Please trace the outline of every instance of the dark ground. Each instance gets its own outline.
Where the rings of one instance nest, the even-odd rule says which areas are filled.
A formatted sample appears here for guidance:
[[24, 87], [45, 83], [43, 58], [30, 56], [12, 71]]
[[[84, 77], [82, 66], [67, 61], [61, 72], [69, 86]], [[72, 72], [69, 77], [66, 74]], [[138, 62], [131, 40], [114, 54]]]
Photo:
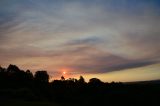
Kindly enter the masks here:
[[125, 83], [119, 83], [121, 82], [115, 83], [116, 82], [109, 83], [105, 83], [96, 78], [91, 78], [87, 84], [82, 76], [78, 80], [73, 78], [65, 80], [64, 76], [59, 80], [55, 80], [52, 82], [48, 82], [49, 77], [46, 71], [37, 71], [33, 77], [33, 75], [28, 69], [25, 73], [25, 71], [21, 70], [16, 66], [15, 65], [11, 65], [6, 69], [0, 67], [0, 106], [120, 106], [118, 105], [127, 106], [160, 106], [160, 80], [154, 81], [135, 82]]

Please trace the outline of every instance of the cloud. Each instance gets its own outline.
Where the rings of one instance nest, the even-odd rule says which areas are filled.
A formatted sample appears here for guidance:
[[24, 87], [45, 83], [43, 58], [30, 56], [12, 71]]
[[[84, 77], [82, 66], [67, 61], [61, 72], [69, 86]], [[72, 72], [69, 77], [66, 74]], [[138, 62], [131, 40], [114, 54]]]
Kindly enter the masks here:
[[[89, 1], [91, 0], [83, 1], [51, 1], [47, 0], [43, 1], [29, 0], [28, 1], [22, 0], [15, 0], [11, 2], [7, 0], [2, 0], [0, 4], [0, 52], [1, 64], [6, 65], [10, 62], [14, 62], [11, 64], [18, 64], [23, 67], [27, 66], [33, 69], [38, 69], [35, 67], [43, 67], [52, 73], [55, 72], [62, 67], [67, 67], [72, 68], [78, 72], [95, 73], [102, 73], [121, 70], [131, 68], [141, 67], [155, 63], [160, 60], [159, 50], [160, 44], [160, 35], [159, 8], [157, 2], [135, 1], [122, 0], [117, 2], [113, 0], [109, 1], [103, 0], [101, 1], [97, 0]], [[132, 3], [135, 3], [134, 7]]]
[[[90, 41], [89, 39], [94, 39], [92, 38], [86, 38], [88, 39], [75, 40], [70, 42], [66, 44], [64, 44], [65, 49], [63, 48], [59, 51], [53, 51], [53, 56], [51, 53], [50, 57], [54, 60], [58, 61], [58, 63], [57, 65], [53, 64], [50, 66], [57, 66], [57, 69], [59, 69], [63, 67], [66, 68], [70, 68], [70, 72], [75, 74], [86, 73], [104, 73], [114, 71], [118, 71], [126, 69], [136, 68], [139, 67], [143, 67], [149, 65], [155, 64], [160, 62], [160, 61], [153, 60], [141, 59], [134, 60], [118, 56], [114, 55], [109, 52], [104, 51], [96, 47], [96, 43], [90, 43], [96, 39]], [[67, 62], [65, 61], [66, 59], [67, 61]]]

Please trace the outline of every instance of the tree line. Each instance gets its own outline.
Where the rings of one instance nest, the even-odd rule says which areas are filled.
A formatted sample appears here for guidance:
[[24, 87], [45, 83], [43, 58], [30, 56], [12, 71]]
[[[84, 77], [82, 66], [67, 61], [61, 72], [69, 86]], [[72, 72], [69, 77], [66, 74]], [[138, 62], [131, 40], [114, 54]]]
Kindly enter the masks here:
[[[34, 75], [33, 74], [30, 70], [26, 70], [26, 71], [20, 69], [15, 65], [10, 64], [8, 67], [9, 68], [4, 68], [0, 66], [0, 83], [4, 85], [1, 87], [5, 87], [9, 86], [12, 87], [25, 86], [29, 86], [33, 84], [33, 83], [37, 85], [42, 85], [49, 84], [49, 73], [48, 75], [47, 71], [42, 70], [40, 71], [36, 71]], [[84, 84], [86, 83], [84, 78], [82, 77], [84, 76], [80, 76], [80, 78], [78, 80], [74, 78], [70, 78], [65, 80], [64, 75], [63, 77], [62, 75], [61, 80], [55, 80], [50, 83], [59, 82], [64, 82], [68, 83], [71, 82], [75, 83]], [[100, 80], [101, 79], [95, 78], [91, 78], [88, 83], [91, 84], [100, 84], [105, 83]]]
[[47, 72], [48, 71], [37, 71], [33, 76], [33, 73], [29, 70], [24, 71], [20, 69], [15, 65], [9, 65], [8, 68], [4, 68], [0, 67], [0, 101], [3, 100], [13, 99], [13, 98], [18, 100], [41, 101], [47, 101], [51, 102], [53, 101], [59, 103], [64, 103], [69, 105], [73, 104], [90, 105], [104, 105], [102, 104], [116, 105], [121, 104], [126, 105], [153, 104], [159, 104], [158, 99], [156, 99], [160, 97], [160, 85], [154, 84], [136, 84], [138, 83], [130, 84], [118, 82], [114, 82], [110, 83], [104, 82], [97, 78], [92, 78], [88, 81], [90, 82], [85, 82], [85, 79], [81, 75], [79, 79], [72, 78], [66, 79], [62, 76], [60, 80], [54, 80], [51, 82], [49, 82], [49, 76]]

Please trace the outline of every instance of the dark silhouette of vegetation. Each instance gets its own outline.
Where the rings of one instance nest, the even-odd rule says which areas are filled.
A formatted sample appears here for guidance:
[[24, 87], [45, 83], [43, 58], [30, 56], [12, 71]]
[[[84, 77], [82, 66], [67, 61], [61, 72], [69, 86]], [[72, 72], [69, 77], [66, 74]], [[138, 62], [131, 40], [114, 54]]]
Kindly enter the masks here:
[[37, 83], [41, 84], [45, 84], [48, 83], [49, 79], [49, 76], [46, 71], [37, 71], [35, 74], [34, 78], [36, 82]]
[[64, 76], [61, 76], [61, 80], [64, 81], [65, 80]]
[[25, 71], [21, 70], [15, 65], [9, 65], [8, 68], [4, 68], [0, 67], [0, 103], [4, 101], [12, 100], [16, 100], [21, 101], [19, 100], [28, 101], [47, 101], [50, 103], [55, 103], [55, 102], [61, 105], [75, 106], [78, 105], [88, 105], [86, 106], [93, 105], [107, 105], [111, 106], [116, 105], [124, 105], [128, 106], [143, 105], [159, 105], [160, 91], [160, 80], [155, 83], [140, 82], [132, 83], [124, 83], [118, 82], [106, 83], [97, 78], [92, 78], [88, 81], [90, 82], [85, 82], [85, 80], [82, 75], [78, 80], [74, 78], [65, 79], [63, 75], [60, 80], [55, 80], [51, 82], [49, 82], [49, 76], [47, 72], [48, 71], [38, 71], [33, 75], [31, 71], [29, 70]]
[[84, 80], [83, 76], [80, 76], [79, 80], [78, 81], [79, 83], [84, 84], [85, 82], [85, 78]]

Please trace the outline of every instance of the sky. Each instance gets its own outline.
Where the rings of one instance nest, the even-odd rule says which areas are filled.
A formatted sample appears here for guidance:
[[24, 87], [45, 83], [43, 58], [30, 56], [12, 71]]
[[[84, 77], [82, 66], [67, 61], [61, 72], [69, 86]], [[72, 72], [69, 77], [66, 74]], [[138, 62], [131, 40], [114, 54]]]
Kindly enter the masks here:
[[81, 74], [87, 80], [94, 77], [100, 78], [103, 81], [124, 81], [126, 82], [133, 81], [152, 80], [160, 78], [160, 4], [160, 0], [0, 0], [0, 66], [6, 67], [10, 64], [14, 64], [25, 70], [29, 69], [33, 72], [40, 70], [47, 70], [50, 75], [51, 79], [57, 79], [61, 77], [64, 71], [66, 72], [64, 76], [67, 78], [72, 77], [78, 78]]

